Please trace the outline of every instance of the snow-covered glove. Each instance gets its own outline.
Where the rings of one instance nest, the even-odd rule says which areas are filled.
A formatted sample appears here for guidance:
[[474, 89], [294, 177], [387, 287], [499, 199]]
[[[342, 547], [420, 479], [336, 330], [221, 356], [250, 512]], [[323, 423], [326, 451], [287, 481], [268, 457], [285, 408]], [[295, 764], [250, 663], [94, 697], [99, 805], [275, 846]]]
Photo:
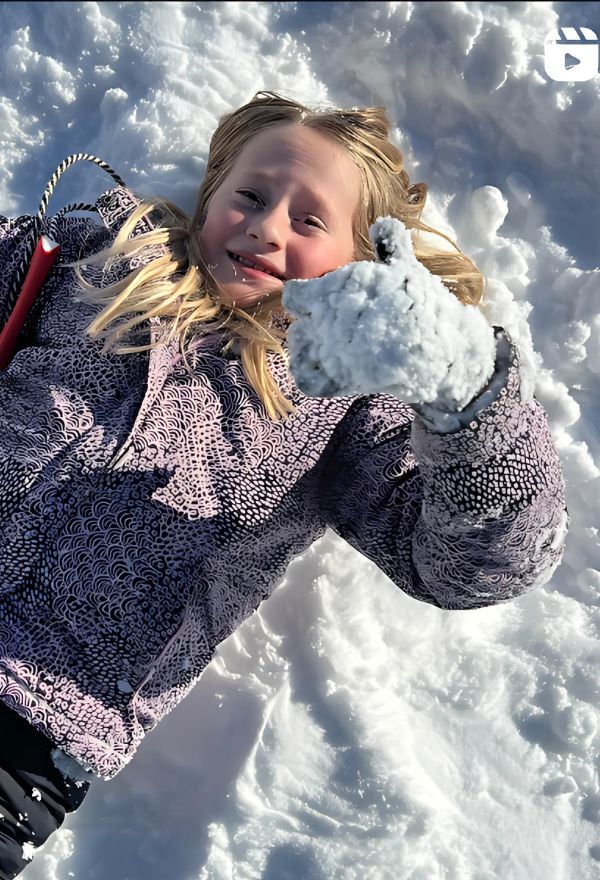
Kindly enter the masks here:
[[438, 276], [432, 274], [415, 258], [410, 233], [400, 220], [389, 216], [377, 218], [368, 233], [379, 260], [351, 262], [318, 278], [291, 280], [284, 283], [282, 303], [286, 311], [297, 318], [289, 327], [287, 337], [290, 370], [299, 389], [307, 395], [315, 397], [353, 396], [360, 394], [385, 393], [397, 396], [407, 403], [427, 404], [444, 412], [455, 412], [464, 408], [486, 385], [494, 372], [496, 347], [493, 329], [476, 305], [464, 305], [451, 293]]

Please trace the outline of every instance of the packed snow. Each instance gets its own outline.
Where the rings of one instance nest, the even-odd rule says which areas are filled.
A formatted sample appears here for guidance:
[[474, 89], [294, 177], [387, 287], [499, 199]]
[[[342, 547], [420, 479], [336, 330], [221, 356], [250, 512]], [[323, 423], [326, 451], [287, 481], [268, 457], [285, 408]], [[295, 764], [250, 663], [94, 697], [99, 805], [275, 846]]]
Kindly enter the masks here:
[[[599, 526], [600, 222], [600, 76], [584, 82], [553, 82], [544, 70], [544, 37], [559, 25], [598, 27], [600, 3], [434, 3], [52, 2], [0, 4], [0, 214], [34, 213], [55, 166], [71, 153], [88, 152], [106, 160], [136, 192], [168, 196], [191, 214], [205, 166], [209, 141], [220, 116], [250, 99], [259, 88], [278, 91], [311, 105], [386, 105], [411, 181], [430, 185], [424, 221], [455, 239], [489, 279], [482, 314], [518, 339], [563, 464], [571, 523], [562, 563], [548, 583], [508, 604], [471, 611], [442, 611], [403, 595], [379, 570], [330, 531], [290, 565], [281, 584], [256, 613], [222, 644], [193, 692], [147, 737], [134, 760], [112, 782], [96, 782], [82, 806], [32, 859], [23, 880], [477, 880], [591, 880], [600, 876], [599, 696], [600, 560]], [[61, 178], [48, 213], [70, 202], [90, 200], [115, 184], [96, 166], [82, 161]]]
[[384, 260], [352, 262], [318, 278], [285, 282], [282, 303], [288, 313], [297, 318], [288, 330], [290, 367], [299, 388], [306, 394], [316, 397], [347, 396], [378, 393], [393, 395], [408, 403], [425, 404], [446, 414], [463, 410], [486, 386], [494, 373], [496, 350], [493, 329], [477, 306], [462, 304], [444, 285], [438, 276], [432, 274], [415, 258], [410, 232], [400, 220], [392, 217], [380, 217], [370, 226], [369, 235], [375, 253], [386, 254]]

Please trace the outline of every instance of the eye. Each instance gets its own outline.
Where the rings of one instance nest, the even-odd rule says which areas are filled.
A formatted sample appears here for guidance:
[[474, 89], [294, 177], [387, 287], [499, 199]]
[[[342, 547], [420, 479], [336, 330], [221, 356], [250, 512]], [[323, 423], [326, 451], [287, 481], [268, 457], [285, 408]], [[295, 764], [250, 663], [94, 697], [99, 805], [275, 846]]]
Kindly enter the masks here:
[[248, 195], [249, 197], [253, 197], [258, 201], [259, 201], [258, 197], [253, 193], [251, 191], [245, 190], [239, 190], [238, 193], [242, 195]]
[[[252, 198], [257, 202], [261, 201], [257, 195], [251, 191], [247, 190], [238, 190], [237, 193], [248, 196], [248, 197]], [[311, 223], [318, 228], [324, 229], [325, 227], [318, 221], [313, 218], [309, 217], [306, 221], [307, 223]]]

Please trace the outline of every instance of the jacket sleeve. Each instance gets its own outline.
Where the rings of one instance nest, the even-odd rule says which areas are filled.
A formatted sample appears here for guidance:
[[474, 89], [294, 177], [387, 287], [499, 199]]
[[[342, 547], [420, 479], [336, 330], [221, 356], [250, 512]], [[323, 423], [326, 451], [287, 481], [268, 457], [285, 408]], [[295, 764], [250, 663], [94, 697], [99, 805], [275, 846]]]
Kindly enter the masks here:
[[32, 240], [33, 232], [33, 216], [25, 215], [14, 218], [10, 218], [0, 215], [0, 329], [5, 325], [17, 295], [11, 296], [12, 288], [20, 266], [26, 259], [26, 243]]
[[[114, 237], [115, 231], [87, 216], [83, 217], [67, 213], [54, 217], [44, 217], [36, 231], [33, 216], [25, 215], [15, 218], [7, 218], [0, 215], [0, 332], [5, 325], [21, 290], [25, 275], [29, 268], [31, 260], [31, 248], [43, 233], [59, 243], [61, 248], [59, 255], [28, 313], [16, 341], [15, 352], [31, 344], [37, 344], [40, 312], [45, 299], [45, 292], [52, 288], [51, 280], [55, 278], [57, 273], [64, 270], [61, 264], [94, 253], [108, 246]], [[66, 286], [60, 288], [60, 294], [55, 297], [57, 306], [69, 317], [72, 304], [70, 296], [64, 295], [70, 288]], [[90, 281], [109, 283], [112, 279], [108, 273], [108, 280], [104, 280], [103, 269], [92, 267], [89, 271]], [[79, 288], [75, 285], [71, 285], [74, 291]]]
[[523, 402], [520, 395], [519, 354], [503, 328], [495, 328], [497, 344], [496, 370], [488, 384], [462, 415], [457, 429], [442, 431], [429, 409], [428, 418], [392, 395], [378, 394], [359, 397], [339, 423], [327, 447], [320, 490], [321, 509], [328, 526], [370, 560], [411, 597], [445, 609], [472, 609], [508, 601], [548, 581], [561, 560], [570, 520], [565, 501], [565, 486], [559, 458], [552, 442], [545, 412], [537, 400]]
[[[23, 265], [27, 271], [31, 258], [27, 246], [28, 242], [35, 244], [40, 235], [47, 234], [61, 245], [61, 252], [53, 272], [60, 267], [61, 263], [81, 258], [97, 252], [111, 244], [124, 221], [134, 208], [140, 204], [141, 199], [125, 187], [118, 186], [103, 193], [95, 202], [100, 220], [68, 214], [54, 217], [44, 217], [36, 236], [33, 215], [25, 215], [10, 219], [0, 214], [0, 331], [6, 322], [20, 290], [14, 287]], [[104, 268], [88, 268], [84, 271], [94, 283], [109, 283], [123, 277], [123, 269], [118, 267], [110, 270]], [[129, 271], [146, 262], [152, 253], [161, 256], [168, 252], [167, 245], [155, 245], [152, 250], [146, 248], [143, 254], [132, 257], [129, 263]], [[133, 233], [140, 234], [156, 227], [146, 218], [141, 218]], [[16, 348], [23, 342], [23, 333]]]

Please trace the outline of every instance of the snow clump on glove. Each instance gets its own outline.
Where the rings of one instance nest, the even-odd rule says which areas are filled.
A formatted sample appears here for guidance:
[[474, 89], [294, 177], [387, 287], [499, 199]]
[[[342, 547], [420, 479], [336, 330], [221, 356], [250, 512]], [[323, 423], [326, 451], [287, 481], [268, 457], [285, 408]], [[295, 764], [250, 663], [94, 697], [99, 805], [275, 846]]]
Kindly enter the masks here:
[[313, 397], [353, 396], [358, 394], [385, 393], [397, 396], [407, 403], [426, 404], [446, 412], [460, 411], [485, 387], [494, 371], [496, 347], [493, 328], [476, 306], [463, 304], [446, 288], [439, 277], [430, 272], [415, 258], [410, 233], [399, 219], [387, 216], [379, 218], [370, 226], [369, 235], [378, 259], [347, 264], [318, 278], [286, 281], [281, 304], [296, 319], [288, 329], [288, 348], [291, 372], [300, 390]]

